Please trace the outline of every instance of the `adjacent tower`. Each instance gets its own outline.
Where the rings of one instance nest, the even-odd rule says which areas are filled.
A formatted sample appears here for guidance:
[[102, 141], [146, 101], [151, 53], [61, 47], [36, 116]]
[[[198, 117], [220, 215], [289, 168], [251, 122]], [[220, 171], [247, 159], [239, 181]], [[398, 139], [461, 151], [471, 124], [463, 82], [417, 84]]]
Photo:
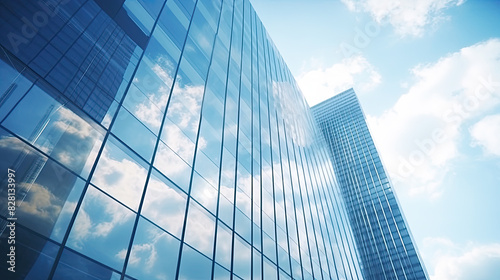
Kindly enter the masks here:
[[353, 89], [349, 89], [313, 107], [312, 111], [329, 146], [332, 160], [340, 189], [346, 204], [348, 214], [358, 247], [366, 279], [427, 279], [426, 273], [412, 240], [412, 238], [392, 188], [391, 183], [385, 171], [371, 136], [360, 104]]

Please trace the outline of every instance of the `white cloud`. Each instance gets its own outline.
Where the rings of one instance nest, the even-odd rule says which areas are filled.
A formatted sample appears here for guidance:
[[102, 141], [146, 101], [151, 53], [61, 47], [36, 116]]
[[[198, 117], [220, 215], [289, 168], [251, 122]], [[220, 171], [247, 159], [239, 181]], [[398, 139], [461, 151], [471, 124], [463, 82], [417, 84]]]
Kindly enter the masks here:
[[500, 243], [480, 244], [482, 245], [470, 243], [463, 245], [457, 244], [446, 238], [426, 238], [423, 244], [431, 254], [427, 258], [428, 270], [430, 267], [434, 268], [429, 272], [431, 280], [461, 280], [472, 279], [479, 280], [496, 279], [500, 274]]
[[0, 148], [17, 152], [24, 152], [28, 154], [32, 154], [32, 150], [28, 148], [25, 144], [16, 137], [12, 136], [4, 136], [0, 137]]
[[80, 249], [89, 249], [88, 245], [90, 241], [101, 240], [105, 240], [114, 230], [116, 233], [116, 227], [126, 224], [130, 224], [135, 216], [129, 211], [119, 204], [114, 202], [98, 190], [90, 186], [85, 195], [85, 198], [78, 212], [74, 227], [68, 240], [68, 244], [72, 247]]
[[405, 35], [421, 36], [424, 32], [425, 27], [429, 25], [433, 25], [446, 18], [442, 12], [449, 7], [461, 5], [465, 1], [461, 0], [420, 0], [422, 1], [406, 0], [397, 1], [391, 0], [341, 0], [351, 11], [367, 12], [379, 23], [383, 23], [387, 22], [393, 26], [398, 34]]
[[[104, 149], [95, 172], [92, 178], [92, 183], [94, 184], [126, 205], [133, 209], [137, 209], [142, 191], [143, 190], [147, 173], [146, 169], [135, 162], [125, 157], [121, 154], [114, 154], [114, 150], [110, 149], [109, 146]], [[101, 230], [105, 231], [107, 226], [103, 225]]]
[[435, 198], [439, 196], [442, 192], [440, 185], [451, 165], [452, 161], [460, 155], [459, 142], [463, 135], [462, 131], [465, 122], [472, 121], [500, 104], [500, 83], [494, 81], [491, 77], [500, 77], [500, 40], [492, 39], [485, 42], [479, 43], [442, 58], [435, 63], [416, 67], [412, 71], [416, 81], [408, 89], [406, 93], [402, 95], [393, 107], [378, 117], [368, 117], [368, 121], [372, 134], [385, 161], [385, 165], [396, 185], [404, 183], [410, 189], [410, 193], [423, 193]]
[[363, 92], [371, 90], [381, 82], [381, 76], [369, 62], [362, 55], [356, 55], [342, 60], [342, 61], [327, 68], [322, 68], [310, 71], [299, 76], [298, 83], [309, 105], [312, 106], [332, 96], [356, 85], [356, 90]]
[[472, 146], [478, 146], [476, 145], [482, 146], [485, 152], [489, 154], [500, 156], [500, 114], [488, 116], [482, 119], [473, 125], [470, 130], [471, 135], [473, 139]]
[[54, 124], [54, 126], [64, 132], [69, 134], [74, 135], [82, 139], [93, 138], [97, 137], [97, 132], [92, 126], [79, 116], [69, 109], [64, 107], [60, 107], [53, 116], [53, 118], [58, 119]]
[[60, 198], [54, 195], [50, 189], [42, 185], [36, 183], [30, 184], [25, 183], [21, 183], [22, 187], [25, 191], [29, 193], [25, 198], [25, 199], [18, 202], [19, 211], [26, 214], [34, 216], [38, 219], [45, 220], [46, 223], [54, 224], [56, 221], [58, 216], [62, 209], [62, 202]]

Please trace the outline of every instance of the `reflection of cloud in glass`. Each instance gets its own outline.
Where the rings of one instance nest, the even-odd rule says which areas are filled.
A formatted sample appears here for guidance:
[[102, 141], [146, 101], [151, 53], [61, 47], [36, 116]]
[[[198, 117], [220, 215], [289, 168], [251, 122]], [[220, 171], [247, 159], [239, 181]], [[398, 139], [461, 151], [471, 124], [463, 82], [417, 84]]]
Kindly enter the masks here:
[[146, 169], [128, 157], [120, 150], [108, 143], [108, 144], [104, 149], [95, 172], [92, 178], [92, 183], [120, 201], [133, 209], [137, 209], [142, 191], [143, 190], [147, 173]]
[[312, 137], [313, 133], [309, 122], [310, 114], [297, 114], [294, 112], [309, 112], [309, 107], [302, 96], [300, 94], [289, 82], [283, 82], [273, 81], [273, 95], [276, 101], [275, 103], [282, 119], [284, 120], [285, 126], [287, 133], [295, 142], [298, 146], [305, 146], [313, 142]]
[[182, 158], [188, 163], [191, 164], [193, 159], [194, 152], [194, 148], [195, 144], [175, 125], [168, 121], [165, 123], [164, 132], [162, 138], [169, 147]]
[[0, 137], [0, 148], [14, 151], [23, 152], [29, 154], [33, 153], [31, 149], [27, 149], [25, 144], [16, 137], [12, 136], [4, 136]]
[[[168, 73], [165, 69], [174, 69], [174, 67], [171, 62], [167, 58], [160, 56], [156, 59], [156, 63], [152, 68], [152, 69], [159, 78], [167, 85], [171, 85], [173, 81], [172, 75]], [[164, 104], [160, 102], [161, 106], [166, 104], [166, 101]]]
[[52, 192], [45, 187], [36, 183], [30, 185], [22, 183], [18, 185], [23, 189], [29, 189], [29, 195], [26, 200], [22, 201], [19, 205], [18, 211], [27, 214], [36, 216], [38, 219], [47, 220], [46, 224], [47, 223], [54, 224], [61, 210], [61, 205], [63, 204], [59, 198], [55, 196]]
[[231, 238], [232, 240], [232, 235], [229, 229], [225, 226], [219, 223], [217, 234], [216, 251], [215, 260], [220, 264], [224, 266], [230, 270], [231, 264], [231, 255], [232, 245]]
[[214, 234], [215, 228], [215, 222], [214, 218], [203, 209], [195, 202], [191, 202], [188, 212], [188, 219], [186, 227], [185, 240], [186, 242], [207, 256], [211, 256], [213, 247]]
[[175, 236], [180, 237], [183, 224], [186, 204], [186, 195], [175, 187], [168, 186], [153, 176], [151, 176], [148, 186], [142, 212], [143, 216], [149, 219]]
[[120, 270], [123, 265], [123, 260], [116, 258], [116, 254], [126, 248], [130, 239], [135, 214], [93, 187], [89, 186], [82, 204], [67, 242], [68, 246], [106, 265]]
[[[128, 264], [131, 265], [136, 265], [140, 263], [143, 263], [142, 267], [148, 270], [150, 270], [157, 260], [157, 252], [154, 245], [155, 241], [153, 237], [153, 242], [146, 244], [134, 244], [132, 248], [131, 255], [130, 253]], [[124, 249], [118, 253], [117, 257], [124, 260], [126, 255], [127, 250]]]
[[55, 127], [65, 132], [73, 135], [78, 137], [82, 139], [87, 138], [95, 138], [97, 133], [92, 126], [88, 124], [88, 123], [73, 112], [65, 107], [62, 107], [57, 110], [57, 116], [54, 116], [59, 119], [54, 123], [54, 127]]
[[[128, 262], [126, 273], [135, 279], [173, 279], [176, 272], [178, 253], [180, 242], [173, 237], [147, 221], [141, 217], [138, 225]], [[128, 249], [124, 249], [115, 254], [115, 258], [124, 260]]]
[[198, 129], [200, 109], [201, 109], [201, 104], [204, 91], [204, 86], [198, 86], [188, 85], [180, 86], [180, 78], [175, 86], [171, 102], [168, 109], [167, 116], [185, 133], [194, 141]]
[[191, 169], [188, 164], [184, 161], [168, 147], [164, 143], [160, 142], [154, 164], [158, 169], [161, 172], [183, 189], [186, 191], [188, 187], [190, 178]]
[[73, 245], [78, 248], [82, 248], [83, 243], [89, 239], [102, 238], [106, 238], [116, 226], [121, 225], [129, 221], [132, 215], [121, 210], [122, 206], [116, 203], [107, 203], [107, 201], [101, 199], [103, 196], [96, 196], [91, 193], [87, 193], [91, 198], [97, 200], [92, 203], [100, 203], [104, 204], [104, 212], [101, 217], [103, 221], [94, 221], [84, 207], [80, 208], [78, 223], [75, 223], [75, 227], [73, 230], [75, 233]]
[[165, 59], [159, 57], [156, 64], [152, 68], [152, 70], [160, 80], [166, 84], [160, 83], [149, 83], [147, 78], [136, 82], [146, 84], [148, 85], [143, 88], [150, 91], [144, 93], [150, 102], [145, 102], [137, 104], [133, 113], [140, 120], [156, 129], [160, 128], [164, 110], [170, 95], [170, 87], [166, 85], [171, 85], [173, 80], [169, 73], [165, 70], [165, 66], [161, 66], [165, 62], [169, 62]]

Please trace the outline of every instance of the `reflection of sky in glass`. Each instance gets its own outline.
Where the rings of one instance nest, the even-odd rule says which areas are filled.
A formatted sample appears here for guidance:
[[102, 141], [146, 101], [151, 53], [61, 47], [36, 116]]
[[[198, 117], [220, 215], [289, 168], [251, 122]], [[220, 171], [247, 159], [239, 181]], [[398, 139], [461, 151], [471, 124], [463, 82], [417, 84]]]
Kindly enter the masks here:
[[250, 279], [251, 273], [251, 250], [250, 245], [240, 238], [239, 236], [235, 235], [234, 238], [234, 263], [233, 272], [244, 279]]
[[179, 279], [183, 280], [200, 279], [210, 279], [211, 277], [212, 263], [209, 259], [193, 249], [188, 245], [183, 246], [183, 250], [180, 269], [179, 274]]
[[[176, 239], [144, 219], [142, 217], [139, 221], [128, 263], [126, 274], [138, 279], [173, 279], [175, 276], [180, 242]], [[126, 251], [125, 249], [118, 253], [119, 257], [125, 259]]]
[[97, 166], [92, 178], [92, 183], [121, 202], [135, 210], [137, 210], [145, 183], [147, 172], [143, 165], [144, 163], [131, 157], [112, 142], [108, 141], [101, 155]]
[[213, 252], [213, 243], [215, 231], [215, 220], [213, 216], [195, 202], [191, 200], [189, 207], [187, 219], [185, 238], [184, 241], [206, 255], [211, 256]]
[[218, 193], [216, 189], [208, 183], [205, 179], [195, 172], [193, 175], [191, 190], [191, 195], [195, 200], [208, 209], [211, 213], [216, 214], [217, 201]]
[[122, 107], [119, 112], [115, 120], [115, 122], [112, 128], [112, 132], [146, 160], [150, 161], [153, 154], [153, 150], [156, 142], [156, 137], [145, 125], [140, 122], [125, 109]]
[[[82, 255], [67, 249], [62, 252], [61, 258], [54, 275], [54, 279], [59, 279], [63, 280], [68, 279], [88, 280], [95, 279], [100, 279], [119, 280], [121, 275], [116, 272], [109, 269], [109, 268], [90, 260]], [[41, 279], [39, 278], [33, 278], [36, 279]]]
[[217, 280], [230, 279], [231, 275], [229, 271], [221, 266], [216, 264], [214, 268], [214, 278], [212, 279]]
[[79, 110], [75, 108], [69, 109], [43, 91], [39, 87], [35, 86], [21, 101], [2, 124], [16, 133], [46, 153], [62, 163], [77, 173], [83, 176], [87, 176], [100, 146], [103, 136], [95, 127], [90, 125], [87, 121], [75, 113]]
[[216, 251], [215, 256], [215, 261], [230, 270], [231, 264], [231, 249], [232, 245], [231, 244], [232, 234], [229, 228], [224, 225], [225, 224], [218, 223], [217, 234], [217, 239], [215, 251]]
[[98, 190], [91, 186], [89, 186], [68, 239], [67, 244], [71, 248], [118, 270], [122, 268], [123, 260], [117, 254], [128, 247], [134, 219], [134, 213], [127, 209]]
[[[61, 241], [64, 235], [75, 207], [78, 201], [84, 185], [83, 181], [55, 162], [35, 151], [17, 138], [1, 131], [0, 140], [0, 154], [2, 154], [2, 166], [7, 166], [16, 170], [17, 192], [16, 202], [17, 210], [16, 215], [19, 219], [18, 223], [44, 236], [52, 238], [57, 241]], [[7, 203], [3, 203], [0, 207], [2, 214], [7, 213]], [[0, 190], [0, 194], [7, 196], [7, 188]], [[0, 181], [4, 181], [4, 176], [0, 176]], [[37, 168], [32, 167], [36, 162]]]
[[155, 223], [170, 233], [180, 238], [184, 219], [186, 204], [186, 194], [184, 193], [161, 175], [154, 170], [149, 181], [143, 206], [141, 214]]
[[191, 170], [190, 166], [173, 151], [166, 145], [161, 141], [160, 141], [158, 146], [157, 153], [155, 158], [154, 165], [159, 171], [165, 175], [182, 189], [187, 192], [190, 178]]
[[[117, 278], [105, 265], [121, 271], [129, 244], [131, 248], [127, 272], [132, 277], [148, 279], [171, 278], [175, 272], [181, 233], [185, 224], [185, 244], [180, 267], [180, 279], [198, 279], [210, 276], [211, 263], [204, 255], [212, 258], [215, 230], [215, 213], [219, 213], [216, 254], [214, 278], [227, 277], [231, 268], [232, 241], [235, 235], [234, 270], [240, 277], [249, 278], [252, 252], [248, 243], [253, 238], [256, 247], [274, 262], [278, 262], [286, 272], [296, 271], [300, 253], [297, 243], [300, 238], [306, 270], [312, 271], [307, 249], [313, 245], [314, 272], [318, 274], [318, 261], [326, 269], [324, 256], [318, 258], [316, 245], [325, 246], [322, 237], [330, 227], [320, 227], [326, 220], [319, 219], [329, 206], [313, 204], [319, 195], [310, 191], [317, 184], [308, 177], [321, 175], [314, 168], [325, 168], [316, 158], [310, 144], [310, 117], [304, 108], [305, 104], [287, 70], [280, 69], [279, 59], [248, 2], [236, 1], [234, 28], [232, 4], [226, 1], [213, 59], [209, 60], [216, 28], [218, 1], [196, 1], [168, 0], [144, 51], [144, 57], [139, 50], [131, 60], [141, 58], [136, 67], [128, 65], [126, 77], [135, 77], [123, 80], [119, 93], [107, 113], [105, 127], [116, 114], [108, 142], [96, 163], [97, 153], [101, 148], [104, 131], [100, 125], [90, 122], [79, 109], [52, 97], [36, 86], [16, 106], [3, 125], [47, 155], [39, 157], [45, 166], [55, 166], [53, 159], [75, 172], [58, 172], [70, 175], [63, 185], [38, 181], [29, 186], [30, 191], [19, 211], [30, 228], [61, 242], [94, 161], [96, 168], [66, 245], [73, 249], [64, 251], [55, 275], [60, 278], [75, 277]], [[151, 29], [165, 1], [126, 0], [123, 8], [146, 34]], [[131, 245], [129, 240], [135, 215], [143, 192], [149, 166], [140, 158], [151, 160], [158, 135], [160, 140], [147, 188], [137, 230]], [[291, 162], [292, 170], [301, 172], [300, 186], [295, 172], [292, 185], [285, 164], [291, 160], [285, 155], [287, 141], [300, 146], [300, 163]], [[265, 275], [273, 279], [279, 270], [266, 259]], [[17, 137], [0, 137], [0, 147], [9, 147]], [[290, 254], [294, 259], [289, 268], [286, 230], [290, 231]], [[299, 190], [310, 196], [303, 210]], [[260, 275], [260, 256], [255, 256], [255, 272]], [[192, 198], [186, 215], [186, 194], [189, 188]], [[291, 210], [295, 207], [299, 210], [297, 222]], [[19, 184], [20, 188], [27, 189], [27, 184]], [[295, 194], [291, 193], [290, 185], [294, 186]], [[206, 93], [204, 77], [208, 79]], [[123, 97], [123, 108], [118, 102]], [[245, 25], [243, 38], [241, 24]], [[101, 76], [100, 82], [110, 76]], [[40, 178], [49, 176], [40, 172]]]

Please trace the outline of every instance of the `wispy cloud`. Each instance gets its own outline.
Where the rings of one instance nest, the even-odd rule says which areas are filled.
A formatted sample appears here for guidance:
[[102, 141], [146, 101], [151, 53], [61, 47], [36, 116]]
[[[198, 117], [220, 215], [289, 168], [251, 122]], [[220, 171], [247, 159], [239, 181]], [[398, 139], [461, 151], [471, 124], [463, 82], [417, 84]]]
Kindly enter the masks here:
[[327, 68], [321, 68], [304, 73], [298, 77], [298, 83], [309, 105], [312, 106], [336, 94], [356, 85], [356, 89], [360, 92], [365, 92], [372, 89], [381, 83], [381, 76], [372, 65], [368, 62], [366, 58], [360, 55], [356, 55], [345, 59]]
[[435, 24], [445, 19], [444, 10], [451, 7], [461, 5], [465, 0], [425, 0], [421, 1], [405, 0], [400, 1], [388, 0], [341, 0], [351, 11], [366, 12], [379, 23], [390, 23], [395, 29], [396, 33], [401, 35], [422, 36], [427, 26]]
[[446, 238], [426, 238], [423, 243], [424, 247], [430, 254], [426, 256], [427, 264], [432, 264], [433, 270], [430, 274], [432, 280], [459, 280], [474, 279], [481, 280], [494, 279], [491, 277], [500, 275], [500, 243], [480, 244], [469, 243], [467, 244], [458, 244]]
[[[500, 104], [500, 83], [491, 77], [500, 77], [500, 40], [492, 39], [460, 50], [440, 59], [432, 64], [416, 66], [412, 71], [415, 81], [399, 99], [394, 106], [379, 117], [368, 117], [370, 128], [385, 161], [385, 165], [394, 180], [404, 182], [404, 185], [409, 187], [410, 193], [423, 193], [435, 198], [442, 194], [441, 183], [451, 166], [453, 160], [460, 155], [459, 144], [464, 135], [464, 126], [485, 114]], [[481, 130], [475, 129], [478, 138]]]
[[500, 114], [496, 114], [485, 117], [476, 123], [470, 128], [470, 132], [473, 139], [472, 146], [481, 146], [484, 150], [486, 154], [500, 156]]

